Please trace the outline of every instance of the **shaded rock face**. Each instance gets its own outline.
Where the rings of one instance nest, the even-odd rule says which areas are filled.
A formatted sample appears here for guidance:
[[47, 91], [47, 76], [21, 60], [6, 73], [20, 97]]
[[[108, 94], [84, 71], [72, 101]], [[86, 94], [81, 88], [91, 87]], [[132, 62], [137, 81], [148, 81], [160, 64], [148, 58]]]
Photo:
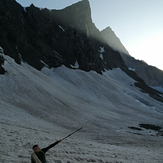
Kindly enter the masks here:
[[[22, 60], [28, 63], [39, 70], [44, 66], [44, 63], [50, 67], [57, 67], [63, 64], [67, 66], [74, 65], [77, 60], [79, 64], [79, 68], [85, 70], [85, 71], [94, 70], [100, 73], [104, 70], [105, 66], [105, 62], [100, 59], [100, 55], [98, 51], [102, 45], [101, 41], [98, 41], [97, 38], [100, 34], [98, 30], [92, 22], [91, 17], [91, 13], [89, 3], [87, 0], [85, 0], [66, 8], [62, 10], [54, 10], [50, 11], [47, 9], [43, 9], [41, 10], [33, 5], [24, 9], [17, 3], [13, 0], [7, 1], [0, 1], [0, 10], [1, 14], [0, 21], [0, 27], [1, 33], [0, 40], [0, 46], [2, 46], [6, 54], [11, 56], [18, 64]], [[113, 50], [109, 48], [109, 52]]]
[[[77, 3], [64, 9], [60, 10], [56, 10], [40, 9], [32, 5], [30, 7], [24, 8], [20, 5], [14, 0], [1, 0], [0, 3], [0, 46], [4, 49], [4, 53], [13, 58], [19, 65], [22, 61], [26, 62], [35, 68], [40, 70], [45, 66], [50, 67], [48, 68], [64, 65], [71, 68], [77, 63], [79, 68], [85, 71], [95, 70], [98, 73], [102, 73], [105, 69], [120, 68], [137, 81], [137, 86], [143, 89], [144, 92], [150, 92], [148, 87], [141, 78], [139, 78], [135, 72], [129, 70], [121, 56], [117, 51], [112, 49], [106, 42], [99, 31], [92, 22], [90, 6], [88, 0], [84, 0]], [[0, 66], [2, 75], [5, 71], [2, 66], [3, 62], [3, 56], [0, 60]], [[155, 94], [155, 98], [158, 97], [157, 92], [152, 92], [152, 94]]]

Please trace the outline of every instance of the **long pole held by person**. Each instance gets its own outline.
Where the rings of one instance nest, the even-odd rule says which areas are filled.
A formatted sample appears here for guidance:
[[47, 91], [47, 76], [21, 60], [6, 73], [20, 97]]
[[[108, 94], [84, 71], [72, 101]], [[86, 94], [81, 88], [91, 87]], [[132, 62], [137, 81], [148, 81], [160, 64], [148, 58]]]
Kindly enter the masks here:
[[31, 155], [31, 163], [44, 163], [46, 162], [46, 158], [45, 154], [48, 150], [56, 145], [65, 139], [69, 137], [73, 134], [82, 129], [84, 127], [80, 127], [80, 128], [76, 130], [60, 140], [59, 140], [54, 143], [53, 143], [50, 145], [42, 149], [39, 149], [41, 148], [37, 145], [34, 145], [33, 147], [33, 151], [34, 151]]
[[71, 133], [65, 137], [60, 140], [61, 141], [62, 141], [67, 138], [69, 137], [83, 128], [84, 127], [80, 127], [80, 128]]

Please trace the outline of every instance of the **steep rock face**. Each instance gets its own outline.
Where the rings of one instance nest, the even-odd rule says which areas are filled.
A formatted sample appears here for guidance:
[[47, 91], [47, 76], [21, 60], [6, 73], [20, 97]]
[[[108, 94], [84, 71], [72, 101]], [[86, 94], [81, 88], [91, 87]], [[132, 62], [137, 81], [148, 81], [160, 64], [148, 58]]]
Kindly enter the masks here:
[[[0, 45], [4, 50], [5, 54], [11, 56], [19, 65], [23, 61], [29, 64], [39, 70], [43, 67], [46, 66], [50, 68], [53, 67], [57, 67], [63, 64], [68, 67], [73, 67], [78, 62], [78, 68], [87, 71], [93, 70], [101, 74], [106, 69], [110, 69], [119, 67], [130, 76], [136, 80], [139, 87], [143, 89], [143, 91], [149, 93], [153, 95], [160, 100], [160, 97], [157, 93], [159, 92], [152, 91], [146, 85], [142, 79], [138, 77], [136, 73], [128, 69], [124, 61], [119, 53], [111, 48], [104, 40], [101, 34], [92, 22], [90, 8], [88, 0], [84, 0], [66, 8], [62, 10], [56, 10], [40, 9], [32, 5], [30, 7], [24, 8], [20, 5], [14, 0], [0, 0], [0, 29], [1, 33], [0, 38]], [[1, 60], [1, 64], [4, 62]]]
[[146, 63], [142, 61], [136, 59], [130, 55], [119, 39], [115, 34], [110, 27], [107, 27], [107, 28], [101, 31], [102, 36], [107, 44], [114, 49], [120, 52], [121, 55], [127, 66], [136, 72], [137, 75], [143, 79], [146, 83], [147, 84], [151, 86], [162, 86], [163, 88], [163, 71], [160, 70], [155, 67], [151, 66], [150, 66]]
[[99, 31], [95, 26], [92, 21], [91, 16], [91, 11], [90, 6], [88, 0], [84, 0], [77, 3], [65, 8], [61, 10], [53, 10], [51, 11], [55, 18], [57, 18], [65, 24], [66, 24], [79, 31], [87, 35], [88, 36], [94, 36], [99, 34]]
[[[28, 12], [28, 15], [27, 12], [22, 7], [13, 0], [8, 0], [10, 1], [1, 1], [0, 8], [1, 14], [0, 27], [1, 33], [0, 40], [0, 44], [3, 48], [5, 52], [5, 54], [9, 55], [13, 58], [14, 58], [17, 63], [20, 63], [21, 59], [28, 63], [34, 67], [38, 69], [41, 69], [43, 65], [41, 61], [39, 61], [43, 59], [43, 56], [45, 56], [45, 60], [47, 54], [51, 56], [49, 59], [57, 61], [55, 53], [44, 43], [44, 39], [46, 40], [46, 38], [42, 38], [41, 38], [43, 34], [50, 30], [48, 25], [47, 22], [48, 21], [38, 8], [35, 8], [32, 4], [30, 8], [27, 8]], [[58, 64], [61, 62], [57, 62]]]

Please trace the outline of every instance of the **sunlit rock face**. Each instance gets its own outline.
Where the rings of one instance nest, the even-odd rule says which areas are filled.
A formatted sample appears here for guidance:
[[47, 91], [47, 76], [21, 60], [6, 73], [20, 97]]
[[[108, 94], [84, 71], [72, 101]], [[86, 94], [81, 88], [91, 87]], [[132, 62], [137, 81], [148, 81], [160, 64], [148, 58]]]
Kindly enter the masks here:
[[[105, 62], [99, 58], [100, 54], [98, 51], [103, 44], [96, 38], [100, 36], [100, 33], [93, 23], [92, 24], [90, 5], [89, 7], [89, 2], [85, 0], [66, 8], [62, 10], [56, 10], [40, 9], [35, 7], [32, 3], [30, 7], [24, 8], [17, 3], [13, 0], [7, 1], [1, 1], [0, 7], [1, 11], [1, 18], [0, 30], [1, 28], [0, 44], [3, 48], [6, 54], [11, 56], [18, 64], [22, 60], [28, 63], [39, 70], [46, 64], [49, 67], [57, 67], [63, 64], [69, 67], [77, 62], [79, 63], [79, 68], [87, 71], [94, 70], [100, 73], [107, 67]], [[107, 44], [107, 48], [112, 51], [108, 46]]]

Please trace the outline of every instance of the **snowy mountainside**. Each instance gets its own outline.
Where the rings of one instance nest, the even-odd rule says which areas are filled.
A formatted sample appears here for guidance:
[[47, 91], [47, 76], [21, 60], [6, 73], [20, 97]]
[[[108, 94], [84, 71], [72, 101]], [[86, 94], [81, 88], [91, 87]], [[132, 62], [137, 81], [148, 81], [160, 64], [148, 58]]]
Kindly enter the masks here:
[[[0, 80], [1, 86], [0, 85], [1, 101], [14, 106], [25, 111], [34, 116], [43, 118], [45, 120], [64, 127], [75, 126], [87, 126], [89, 128], [93, 127], [111, 129], [114, 125], [117, 129], [121, 126], [129, 127], [126, 125], [130, 123], [137, 124], [143, 122], [153, 123], [159, 126], [162, 122], [161, 115], [163, 111], [162, 109], [163, 103], [157, 102], [146, 94], [141, 93], [134, 85], [135, 81], [118, 68], [111, 71], [107, 71], [100, 75], [93, 71], [87, 73], [81, 70], [72, 70], [62, 66], [63, 67], [49, 69], [44, 67], [41, 72], [37, 71], [26, 63], [19, 65], [14, 62], [14, 60], [7, 56], [5, 56], [5, 62], [4, 66], [7, 71], [7, 74], [1, 76]], [[158, 115], [157, 119], [153, 118], [153, 114]], [[140, 115], [141, 119], [137, 119]], [[114, 124], [115, 120], [117, 124]]]
[[[4, 55], [5, 62], [3, 66], [7, 72], [3, 75], [0, 76], [0, 94], [1, 98], [0, 103], [0, 119], [2, 135], [0, 138], [0, 143], [3, 145], [0, 152], [4, 154], [0, 161], [5, 162], [4, 160], [14, 162], [18, 161], [17, 155], [14, 151], [23, 145], [25, 149], [25, 159], [27, 163], [29, 159], [32, 143], [41, 142], [41, 145], [46, 145], [53, 140], [53, 134], [56, 139], [61, 138], [71, 131], [81, 126], [85, 127], [79, 133], [73, 136], [74, 140], [70, 139], [72, 145], [68, 144], [72, 148], [79, 145], [83, 146], [83, 141], [85, 145], [85, 150], [90, 151], [88, 144], [98, 147], [96, 150], [101, 150], [105, 153], [105, 157], [101, 158], [99, 154], [91, 156], [91, 153], [87, 156], [83, 155], [83, 157], [86, 157], [83, 162], [89, 162], [90, 157], [92, 157], [98, 162], [100, 157], [105, 163], [109, 157], [104, 147], [117, 144], [122, 145], [136, 144], [136, 148], [148, 142], [148, 146], [153, 146], [153, 143], [157, 144], [159, 152], [162, 144], [160, 137], [156, 137], [157, 132], [143, 129], [140, 131], [135, 131], [130, 129], [131, 126], [138, 127], [140, 123], [151, 124], [163, 127], [163, 123], [162, 119], [163, 115], [163, 104], [155, 100], [148, 95], [141, 92], [138, 88], [133, 85], [135, 81], [118, 68], [105, 72], [101, 75], [93, 71], [87, 72], [80, 70], [75, 70], [67, 68], [64, 66], [49, 69], [45, 67], [41, 70], [41, 72], [28, 65], [27, 63], [16, 64], [14, 60], [8, 56]], [[65, 160], [66, 156], [73, 162], [82, 162], [82, 152], [78, 157], [78, 159], [74, 156], [61, 155], [62, 161]], [[4, 144], [4, 138], [6, 138], [8, 152], [3, 152], [7, 148]], [[65, 146], [64, 142], [58, 150], [62, 150]], [[23, 132], [23, 136], [17, 134]], [[20, 138], [22, 142], [17, 142]], [[117, 158], [111, 158], [115, 161]], [[24, 162], [22, 157], [19, 158]], [[151, 139], [150, 143], [147, 139]], [[157, 154], [159, 158], [161, 155]], [[87, 145], [85, 143], [89, 141]], [[14, 135], [16, 135], [14, 140]]]

